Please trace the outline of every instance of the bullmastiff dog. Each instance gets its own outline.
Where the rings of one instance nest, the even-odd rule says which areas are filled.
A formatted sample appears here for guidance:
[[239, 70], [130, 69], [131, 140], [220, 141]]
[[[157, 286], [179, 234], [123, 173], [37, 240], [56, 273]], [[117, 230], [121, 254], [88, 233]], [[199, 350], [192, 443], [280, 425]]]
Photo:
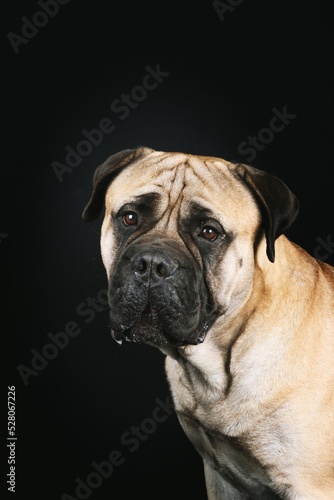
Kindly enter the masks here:
[[109, 158], [95, 172], [91, 197], [83, 213], [85, 222], [97, 218], [105, 204], [101, 236], [101, 252], [109, 283], [110, 323], [112, 337], [117, 341], [143, 342], [158, 347], [166, 356], [166, 370], [175, 407], [181, 426], [203, 459], [208, 500], [267, 499], [334, 500], [334, 268], [312, 257], [283, 234], [295, 219], [299, 208], [297, 198], [279, 178], [252, 167], [229, 162], [219, 158], [161, 151], [141, 147], [119, 152]]

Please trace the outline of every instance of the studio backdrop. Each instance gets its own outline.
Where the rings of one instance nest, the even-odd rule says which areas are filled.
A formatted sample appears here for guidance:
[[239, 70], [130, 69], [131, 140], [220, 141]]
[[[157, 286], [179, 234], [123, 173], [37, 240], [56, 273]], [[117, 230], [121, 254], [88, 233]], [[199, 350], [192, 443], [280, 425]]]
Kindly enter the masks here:
[[[95, 169], [111, 155], [125, 149], [145, 146], [159, 150], [214, 156], [251, 165], [280, 177], [298, 197], [301, 211], [286, 235], [318, 259], [334, 264], [333, 191], [333, 43], [329, 7], [323, 2], [252, 2], [248, 1], [202, 2], [181, 14], [178, 7], [161, 6], [162, 11], [124, 6], [122, 12], [105, 2], [81, 3], [74, 1], [45, 0], [14, 3], [7, 8], [3, 41], [5, 56], [3, 103], [3, 150], [6, 154], [1, 168], [0, 225], [1, 299], [4, 377], [2, 398], [8, 395], [8, 430], [5, 454], [8, 498], [44, 500], [96, 499], [206, 499], [202, 461], [177, 422], [164, 370], [164, 355], [152, 346], [115, 343], [110, 336], [107, 294], [107, 277], [101, 259], [99, 243], [103, 214], [90, 224], [82, 221], [81, 214], [90, 196]], [[175, 55], [135, 55], [132, 50], [150, 33], [150, 45], [173, 42]], [[179, 45], [182, 38], [195, 41], [183, 54]]]

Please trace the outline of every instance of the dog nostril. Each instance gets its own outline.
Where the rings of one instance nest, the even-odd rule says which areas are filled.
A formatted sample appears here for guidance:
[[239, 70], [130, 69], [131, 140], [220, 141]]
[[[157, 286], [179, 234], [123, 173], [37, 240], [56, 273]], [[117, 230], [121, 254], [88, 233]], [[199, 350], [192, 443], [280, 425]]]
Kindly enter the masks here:
[[133, 264], [133, 268], [134, 270], [143, 274], [146, 272], [147, 268], [147, 264], [146, 260], [142, 257], [138, 256], [138, 257], [134, 259]]
[[145, 272], [147, 267], [146, 261], [144, 259], [140, 259], [139, 264], [138, 262], [137, 270], [140, 271]]
[[165, 263], [161, 263], [156, 266], [156, 273], [161, 276], [164, 277], [169, 276], [170, 274], [169, 270], [166, 264]]

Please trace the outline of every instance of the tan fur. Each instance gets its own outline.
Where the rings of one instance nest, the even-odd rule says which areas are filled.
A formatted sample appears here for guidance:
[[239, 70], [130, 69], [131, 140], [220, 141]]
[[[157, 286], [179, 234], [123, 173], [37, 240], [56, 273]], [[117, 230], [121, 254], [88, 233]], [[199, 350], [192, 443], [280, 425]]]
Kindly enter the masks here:
[[[277, 493], [277, 497], [298, 500], [334, 500], [334, 268], [315, 260], [282, 234], [275, 242], [276, 258], [274, 264], [268, 260], [264, 235], [255, 248], [254, 239], [260, 220], [259, 208], [248, 190], [231, 172], [231, 164], [221, 159], [147, 150], [147, 157], [130, 165], [113, 180], [106, 193], [106, 213], [102, 228], [101, 243], [102, 256], [108, 275], [113, 267], [117, 249], [110, 215], [137, 195], [156, 192], [163, 196], [159, 206], [160, 220], [151, 233], [179, 239], [176, 221], [185, 214], [188, 204], [194, 200], [209, 208], [225, 228], [237, 235], [222, 260], [205, 270], [214, 299], [227, 311], [212, 325], [203, 344], [162, 348], [166, 356], [166, 370], [177, 413], [185, 431], [203, 457], [209, 500], [253, 498], [274, 498], [266, 495], [266, 485]], [[225, 481], [217, 471], [226, 465], [235, 469], [254, 492], [252, 496], [243, 496], [236, 486]], [[243, 267], [237, 265], [242, 257]]]
[[[182, 414], [195, 416], [207, 429], [217, 429], [226, 436], [241, 438], [253, 455], [263, 464], [268, 467], [270, 479], [284, 491], [285, 485], [294, 486], [286, 498], [297, 499], [334, 499], [334, 435], [333, 431], [334, 413], [334, 298], [334, 271], [329, 266], [317, 263], [301, 249], [281, 236], [277, 243], [276, 261], [274, 266], [263, 258], [264, 266], [257, 265], [255, 272], [255, 281], [263, 282], [261, 287], [250, 298], [242, 310], [228, 320], [214, 326], [206, 342], [199, 346], [189, 346], [180, 349], [184, 363], [170, 357], [166, 358], [166, 367], [177, 409]], [[231, 349], [230, 370], [233, 382], [227, 395], [223, 375], [227, 349]], [[255, 311], [247, 322], [241, 335], [235, 340], [236, 328], [254, 307]]]

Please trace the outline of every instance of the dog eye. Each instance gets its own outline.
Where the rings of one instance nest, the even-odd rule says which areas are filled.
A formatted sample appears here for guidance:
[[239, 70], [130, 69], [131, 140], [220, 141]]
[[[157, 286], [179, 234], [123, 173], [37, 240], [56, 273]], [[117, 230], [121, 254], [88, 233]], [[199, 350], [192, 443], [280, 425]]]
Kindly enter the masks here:
[[123, 222], [126, 226], [134, 226], [138, 224], [138, 217], [137, 213], [130, 211], [124, 214], [122, 218]]
[[210, 242], [214, 241], [218, 238], [219, 234], [217, 230], [214, 227], [210, 226], [204, 226], [201, 231], [199, 235], [201, 237]]

